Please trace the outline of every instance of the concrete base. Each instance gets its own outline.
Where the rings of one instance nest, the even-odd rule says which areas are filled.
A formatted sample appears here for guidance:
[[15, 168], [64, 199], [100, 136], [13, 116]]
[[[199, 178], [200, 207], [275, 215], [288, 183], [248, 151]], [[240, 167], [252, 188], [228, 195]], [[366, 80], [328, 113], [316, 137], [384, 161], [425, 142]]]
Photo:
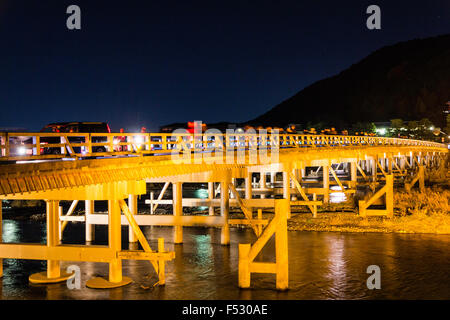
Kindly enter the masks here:
[[124, 276], [121, 282], [114, 282], [114, 283], [109, 281], [104, 278], [96, 277], [91, 279], [86, 282], [86, 287], [92, 288], [95, 289], [110, 289], [119, 287], [127, 285], [133, 282], [131, 278]]
[[29, 281], [30, 283], [39, 284], [46, 284], [62, 282], [66, 281], [68, 279], [73, 276], [73, 273], [69, 273], [62, 271], [60, 277], [53, 278], [49, 278], [47, 277], [47, 273], [45, 270], [44, 272], [36, 273], [29, 276]]

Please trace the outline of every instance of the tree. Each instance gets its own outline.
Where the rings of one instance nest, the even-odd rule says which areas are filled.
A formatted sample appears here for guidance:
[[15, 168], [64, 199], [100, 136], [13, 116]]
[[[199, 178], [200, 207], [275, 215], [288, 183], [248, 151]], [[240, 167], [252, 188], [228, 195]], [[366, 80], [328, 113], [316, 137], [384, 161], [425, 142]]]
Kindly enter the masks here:
[[390, 120], [391, 124], [391, 130], [392, 136], [397, 136], [401, 133], [401, 129], [404, 128], [404, 123], [402, 119], [392, 119]]
[[407, 125], [408, 132], [408, 136], [414, 138], [416, 136], [419, 125], [418, 121], [409, 121]]
[[448, 114], [446, 118], [446, 126], [444, 130], [447, 135], [450, 136], [450, 114]]

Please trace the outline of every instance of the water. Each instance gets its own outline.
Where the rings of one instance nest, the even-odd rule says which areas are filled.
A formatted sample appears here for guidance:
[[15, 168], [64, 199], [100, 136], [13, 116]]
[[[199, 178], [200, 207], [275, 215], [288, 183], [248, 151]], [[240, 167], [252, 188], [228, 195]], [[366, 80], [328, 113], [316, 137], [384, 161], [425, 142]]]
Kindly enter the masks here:
[[[156, 249], [158, 236], [166, 238], [166, 248], [176, 252], [176, 259], [166, 265], [166, 286], [151, 288], [157, 279], [149, 261], [123, 261], [123, 274], [132, 278], [134, 282], [127, 286], [110, 290], [100, 290], [85, 288], [85, 282], [93, 276], [107, 276], [109, 265], [102, 263], [61, 262], [63, 269], [72, 264], [80, 265], [82, 275], [82, 286], [80, 290], [69, 290], [64, 283], [49, 285], [30, 285], [27, 277], [32, 273], [46, 270], [46, 261], [4, 259], [4, 276], [0, 281], [0, 298], [5, 299], [450, 299], [450, 236], [390, 234], [364, 234], [317, 232], [289, 232], [289, 290], [285, 292], [275, 291], [275, 276], [268, 274], [252, 274], [251, 289], [241, 291], [238, 287], [238, 243], [250, 243], [256, 239], [249, 229], [231, 228], [231, 246], [220, 246], [220, 230], [215, 228], [184, 227], [184, 245], [174, 245], [172, 241], [172, 227], [143, 227], [152, 247]], [[45, 223], [3, 220], [3, 242], [26, 242], [45, 243]], [[63, 242], [84, 244], [84, 223], [68, 224]], [[366, 286], [367, 275], [366, 267], [375, 264], [381, 268], [381, 290], [369, 290]], [[96, 244], [107, 244], [107, 226], [96, 226]], [[273, 261], [274, 244], [270, 241], [258, 261]], [[128, 248], [127, 227], [123, 227], [123, 247]]]

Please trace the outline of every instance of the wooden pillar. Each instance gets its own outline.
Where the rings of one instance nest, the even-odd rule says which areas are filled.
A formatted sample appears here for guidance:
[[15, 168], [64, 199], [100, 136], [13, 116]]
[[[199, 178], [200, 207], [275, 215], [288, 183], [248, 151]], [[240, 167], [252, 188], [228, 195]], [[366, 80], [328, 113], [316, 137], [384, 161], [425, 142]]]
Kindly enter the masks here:
[[239, 244], [238, 251], [239, 258], [238, 267], [238, 283], [240, 288], [248, 288], [250, 287], [251, 279], [250, 266], [249, 255], [251, 247], [251, 245], [249, 244]]
[[[46, 216], [47, 238], [47, 247], [54, 247], [58, 245], [60, 241], [59, 236], [59, 200], [47, 200], [46, 203]], [[47, 278], [58, 278], [61, 276], [60, 267], [60, 260], [47, 260]]]
[[[231, 178], [231, 182], [236, 189], [237, 187], [236, 182], [236, 178]], [[234, 198], [233, 192], [230, 196], [229, 194], [229, 198]], [[222, 183], [221, 186], [222, 188]]]
[[[138, 197], [139, 196], [130, 194], [128, 198], [128, 205], [130, 212], [134, 215], [136, 215], [138, 212], [138, 202], [137, 204]], [[131, 226], [129, 224], [128, 229], [129, 237], [129, 241], [130, 243], [134, 243], [138, 241], [138, 240]]]
[[61, 222], [61, 218], [63, 214], [63, 208], [64, 207], [60, 206], [58, 208], [58, 234], [59, 244], [63, 243], [62, 242], [62, 235], [63, 231]]
[[[159, 285], [164, 285], [165, 283], [165, 261], [163, 260], [158, 260], [158, 271]], [[165, 252], [164, 243], [164, 238], [158, 238], [158, 251], [159, 253], [163, 253]]]
[[286, 199], [282, 200], [275, 200], [275, 216], [279, 216], [279, 223], [278, 223], [275, 235], [276, 263], [276, 288], [279, 290], [286, 290], [288, 287], [288, 250], [287, 219], [290, 214], [290, 201]]
[[[247, 200], [252, 199], [253, 188], [252, 183], [252, 172], [249, 172], [248, 171], [247, 176], [245, 179], [245, 199]], [[249, 206], [247, 206], [247, 207], [251, 213], [253, 219], [253, 208]]]
[[222, 181], [221, 184], [221, 194], [220, 209], [220, 213], [223, 218], [224, 223], [222, 228], [221, 231], [221, 244], [224, 245], [229, 245], [230, 241], [230, 233], [228, 221], [229, 213], [229, 181]]
[[393, 190], [393, 175], [387, 175], [386, 178], [386, 197], [385, 195], [386, 202], [386, 206], [387, 216], [392, 218], [394, 214], [394, 209]]
[[[291, 187], [290, 183], [290, 179], [289, 172], [285, 170], [283, 172], [283, 198], [288, 200], [290, 206], [291, 195], [290, 192], [290, 187]], [[290, 213], [290, 209], [288, 215], [287, 213], [287, 218], [289, 219], [291, 218]]]
[[351, 162], [350, 165], [350, 179], [352, 184], [352, 188], [354, 188], [355, 189], [357, 185], [357, 171], [356, 162]]
[[403, 171], [405, 169], [406, 163], [406, 158], [405, 156], [401, 156], [399, 159], [399, 168]]
[[419, 175], [419, 188], [420, 192], [424, 192], [425, 190], [425, 169], [424, 165], [419, 165], [419, 169], [418, 173]]
[[[264, 171], [261, 171], [260, 174], [260, 188], [262, 189], [266, 189], [266, 175]], [[266, 197], [265, 194], [261, 194], [261, 199], [264, 199]]]
[[393, 171], [393, 165], [394, 157], [390, 157], [386, 160], [388, 161], [388, 165], [387, 170], [388, 170], [388, 174], [391, 175]]
[[209, 213], [210, 216], [214, 215], [214, 206], [212, 205], [212, 201], [214, 198], [215, 197], [214, 182], [208, 182], [208, 199], [210, 200]]
[[173, 188], [173, 213], [175, 217], [174, 238], [174, 244], [178, 244], [183, 242], [183, 231], [182, 226], [177, 218], [181, 217], [183, 215], [182, 200], [182, 183], [180, 182], [175, 182], [172, 184]]
[[[121, 212], [118, 200], [108, 200], [108, 240], [109, 248], [117, 252], [121, 251], [122, 248], [121, 243]], [[122, 282], [122, 260], [117, 258], [111, 260], [109, 264], [109, 281], [115, 283]]]
[[327, 165], [325, 166], [323, 166], [323, 180], [324, 198], [323, 197], [324, 204], [329, 202], [330, 197], [329, 194], [330, 194], [329, 189], [329, 166]]
[[85, 225], [85, 241], [87, 242], [91, 242], [94, 240], [95, 234], [95, 226], [89, 222], [90, 215], [91, 216], [94, 212], [94, 201], [92, 200], [86, 200], [85, 203], [85, 220], [86, 218]]
[[371, 161], [372, 165], [371, 171], [372, 173], [372, 181], [375, 182], [377, 181], [377, 165], [378, 159], [377, 157], [373, 157], [375, 158]]
[[276, 172], [272, 171], [270, 173], [270, 182], [272, 187], [273, 187], [276, 180]]

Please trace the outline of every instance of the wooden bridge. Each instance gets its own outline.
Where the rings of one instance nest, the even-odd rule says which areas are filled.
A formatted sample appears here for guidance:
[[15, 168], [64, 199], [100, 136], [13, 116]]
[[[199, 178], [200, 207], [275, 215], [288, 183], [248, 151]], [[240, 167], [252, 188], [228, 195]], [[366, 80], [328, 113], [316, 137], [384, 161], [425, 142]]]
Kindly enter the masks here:
[[[221, 244], [230, 244], [229, 227], [234, 224], [248, 224], [255, 234], [254, 244], [239, 244], [239, 287], [246, 288], [250, 286], [251, 273], [276, 273], [276, 287], [281, 290], [288, 288], [287, 222], [292, 206], [306, 206], [316, 218], [317, 207], [329, 203], [331, 195], [336, 192], [352, 195], [359, 184], [370, 184], [376, 191], [371, 199], [359, 202], [359, 214], [363, 216], [378, 215], [393, 217], [393, 186], [396, 181], [402, 182], [408, 190], [417, 182], [423, 190], [426, 171], [445, 165], [448, 149], [447, 145], [425, 141], [379, 137], [351, 136], [205, 133], [201, 134], [119, 133], [0, 133], [0, 198], [14, 200], [42, 199], [47, 202], [47, 245], [0, 243], [0, 258], [48, 260], [47, 271], [29, 276], [32, 283], [48, 283], [64, 281], [72, 275], [61, 271], [60, 261], [88, 261], [109, 263], [109, 279], [91, 278], [85, 285], [94, 288], [111, 288], [131, 283], [131, 279], [122, 275], [122, 259], [149, 260], [158, 276], [160, 285], [165, 284], [165, 263], [175, 258], [175, 253], [164, 249], [164, 239], [159, 239], [157, 249], [152, 249], [140, 228], [145, 225], [165, 225], [174, 227], [173, 243], [183, 243], [183, 227], [195, 225], [221, 227]], [[157, 199], [148, 200], [153, 214], [159, 204], [173, 204], [173, 215], [138, 214], [137, 197], [147, 193], [145, 185], [150, 182], [163, 182], [164, 186]], [[61, 235], [69, 221], [85, 221], [87, 245], [66, 245], [61, 242]], [[182, 197], [182, 185], [186, 183], [208, 183], [208, 199], [188, 199]], [[276, 263], [254, 262], [255, 258], [274, 233], [276, 246]], [[88, 245], [94, 238], [94, 224], [108, 224], [109, 246]], [[121, 250], [121, 225], [129, 225], [129, 242], [139, 242], [144, 250]], [[208, 206], [208, 215], [183, 215], [183, 206]], [[95, 200], [108, 200], [108, 214], [95, 214], [94, 207]], [[230, 207], [239, 208], [243, 214], [242, 220], [229, 218]], [[79, 201], [85, 201], [85, 216], [72, 215]], [[264, 208], [273, 208], [274, 216], [271, 220], [262, 219], [261, 212]], [[63, 200], [74, 201], [65, 214], [58, 203]], [[171, 183], [173, 200], [164, 200], [163, 196]], [[381, 200], [385, 207], [374, 209], [370, 207]], [[245, 182], [243, 189], [237, 186], [238, 179]]]

